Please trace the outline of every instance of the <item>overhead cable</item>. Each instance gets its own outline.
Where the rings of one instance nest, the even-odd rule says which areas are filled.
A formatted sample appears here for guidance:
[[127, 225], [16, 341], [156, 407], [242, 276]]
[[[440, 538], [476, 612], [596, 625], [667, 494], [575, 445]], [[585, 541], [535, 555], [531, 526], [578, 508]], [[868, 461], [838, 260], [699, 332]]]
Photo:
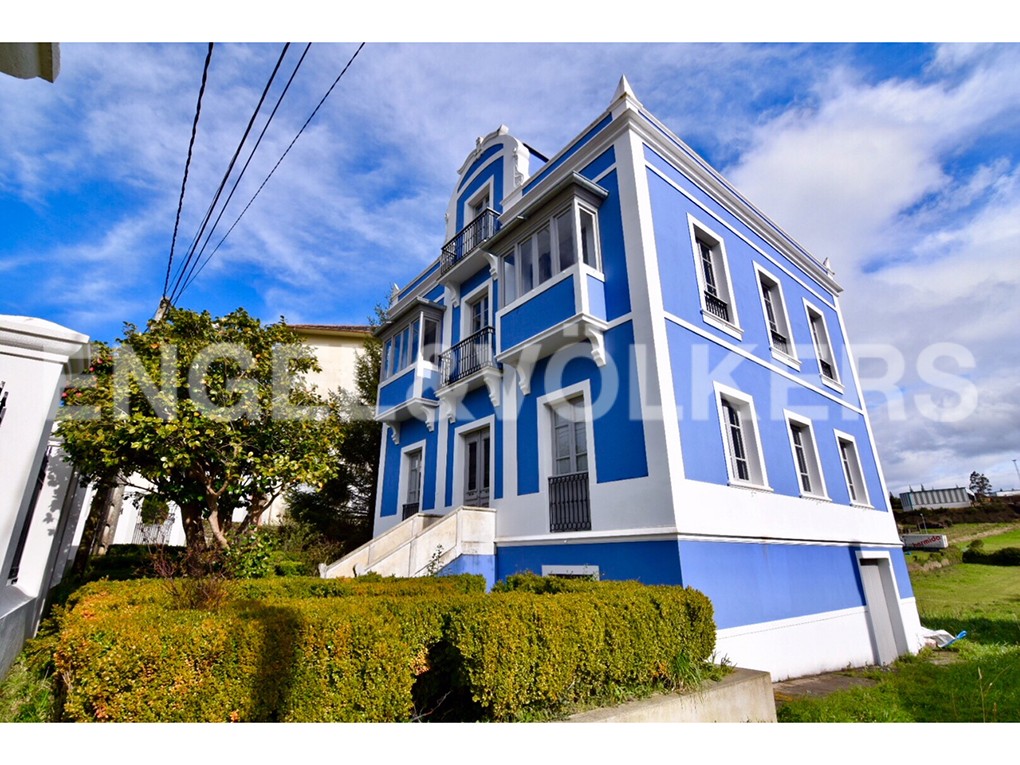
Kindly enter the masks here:
[[362, 49], [366, 44], [362, 42], [340, 73], [295, 136], [260, 186], [232, 225], [207, 258], [188, 280], [181, 291], [191, 284], [236, 226], [255, 200], [313, 118], [340, 81]]
[[191, 134], [180, 194], [171, 247], [162, 295], [165, 299], [169, 284], [177, 236], [179, 227], [186, 187], [193, 151], [201, 109], [202, 101], [207, 81], [214, 43], [210, 42], [207, 51]]
[[195, 266], [195, 251], [223, 191], [239, 155], [259, 113], [282, 63], [290, 44], [286, 43], [284, 47], [243, 134], [204, 218], [200, 228], [191, 245], [185, 262], [178, 272], [170, 296], [170, 302], [173, 303], [179, 296], [179, 289], [185, 280], [190, 276], [189, 269], [193, 270]]

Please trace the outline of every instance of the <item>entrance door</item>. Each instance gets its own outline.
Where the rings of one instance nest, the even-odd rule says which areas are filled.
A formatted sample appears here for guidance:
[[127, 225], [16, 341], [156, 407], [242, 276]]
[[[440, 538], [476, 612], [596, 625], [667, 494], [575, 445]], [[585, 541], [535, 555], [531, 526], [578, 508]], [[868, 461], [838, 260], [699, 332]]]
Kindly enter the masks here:
[[896, 624], [899, 618], [898, 610], [895, 614], [892, 609], [895, 604], [894, 598], [890, 596], [891, 580], [891, 572], [888, 560], [863, 558], [859, 560], [862, 583], [867, 604], [868, 616], [875, 652], [876, 663], [885, 665], [895, 660], [899, 654], [896, 636]]
[[464, 437], [465, 447], [465, 480], [464, 505], [479, 507], [488, 507], [490, 491], [490, 438], [489, 429], [485, 428], [468, 434]]

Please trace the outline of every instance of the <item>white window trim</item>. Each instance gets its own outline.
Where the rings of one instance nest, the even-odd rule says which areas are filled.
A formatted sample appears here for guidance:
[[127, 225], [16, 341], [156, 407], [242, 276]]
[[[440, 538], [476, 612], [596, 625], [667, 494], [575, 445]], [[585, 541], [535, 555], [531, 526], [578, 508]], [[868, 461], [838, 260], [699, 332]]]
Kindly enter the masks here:
[[462, 213], [462, 229], [470, 224], [480, 213], [476, 214], [472, 212], [482, 198], [488, 197], [489, 202], [487, 207], [494, 209], [495, 202], [494, 195], [494, 180], [491, 176], [487, 181], [480, 186], [474, 193], [464, 199]]
[[[845, 390], [840, 378], [840, 372], [833, 348], [824, 313], [805, 298], [804, 303], [809, 332], [818, 367], [818, 373], [822, 383], [828, 387], [841, 393]], [[821, 326], [830, 359], [829, 363], [832, 369], [834, 377], [830, 378], [823, 373], [821, 366], [821, 349], [817, 345], [812, 327], [812, 315], [818, 316]]]
[[[724, 238], [696, 219], [692, 215], [687, 214], [691, 246], [698, 286], [698, 294], [703, 318], [706, 323], [740, 340], [743, 338], [743, 331], [740, 326]], [[726, 301], [731, 317], [729, 321], [724, 320], [708, 311], [705, 298], [706, 286], [704, 272], [698, 242], [699, 237], [712, 245], [713, 251], [718, 253], [718, 260], [713, 259], [713, 266], [719, 265], [722, 275], [716, 274], [717, 281], [721, 275], [727, 294]]]
[[544, 577], [589, 577], [596, 581], [600, 581], [600, 567], [596, 565], [541, 565], [541, 575]]
[[492, 281], [488, 280], [469, 293], [461, 297], [460, 306], [460, 340], [462, 341], [471, 335], [471, 304], [481, 298], [484, 292], [488, 299], [489, 327], [495, 326], [495, 313], [493, 309], [492, 290]]
[[[787, 425], [787, 431], [795, 473], [802, 497], [832, 501], [828, 494], [822, 463], [818, 450], [816, 432], [812, 421], [794, 412], [784, 409], [784, 415]], [[812, 479], [817, 479], [820, 491], [805, 492], [801, 485], [795, 444], [793, 438], [792, 425], [797, 425], [806, 430], [811, 445], [806, 444], [802, 447], [806, 450], [810, 447], [809, 458], [813, 458], [815, 471], [813, 475], [809, 464], [809, 473]]]
[[597, 469], [594, 444], [594, 421], [591, 408], [592, 400], [589, 381], [586, 380], [540, 396], [537, 400], [538, 422], [539, 486], [540, 494], [548, 500], [548, 490], [549, 478], [555, 474], [554, 456], [552, 447], [553, 407], [557, 404], [566, 402], [581, 395], [586, 426], [585, 431], [588, 455], [589, 486], [597, 485]]
[[401, 518], [403, 506], [406, 502], [408, 485], [407, 476], [407, 471], [410, 453], [417, 451], [421, 451], [421, 468], [419, 478], [419, 512], [424, 506], [424, 480], [426, 469], [427, 442], [425, 439], [401, 447], [400, 451], [398, 484], [397, 491], [397, 519]]
[[[422, 340], [424, 311], [417, 313], [413, 318], [407, 318], [399, 324], [399, 329], [395, 331], [382, 342], [382, 363], [383, 367], [380, 371], [380, 386], [385, 383], [415, 368], [416, 364], [422, 360]], [[385, 366], [386, 343], [394, 341], [399, 336], [409, 327], [416, 324], [418, 326], [415, 350], [411, 355], [410, 363], [401, 368], [393, 370], [388, 376], [383, 374]], [[426, 365], [434, 369], [434, 365], [428, 364]]]
[[851, 506], [873, 509], [873, 505], [870, 502], [870, 497], [861, 459], [861, 453], [856, 439], [852, 434], [833, 429], [837, 449], [836, 454], [843, 480], [850, 498], [850, 488], [847, 482], [846, 470], [843, 464], [842, 441], [846, 441], [852, 445], [856, 465], [851, 465], [851, 469], [856, 468], [859, 485], [859, 493], [863, 495], [863, 500], [850, 499]]
[[[505, 302], [505, 290], [500, 290], [500, 303], [497, 313], [508, 312], [521, 305], [573, 274], [591, 273], [602, 277], [602, 262], [599, 217], [597, 210], [576, 198], [564, 206], [558, 207], [554, 213], [544, 216], [524, 234], [517, 236], [510, 248], [503, 251], [499, 258], [499, 272], [501, 283], [505, 283], [506, 256], [511, 254], [515, 255], [515, 288], [517, 293], [512, 302]], [[528, 292], [521, 293], [522, 284], [520, 267], [522, 263], [519, 247], [523, 241], [531, 239], [544, 227], [549, 227], [552, 262], [557, 266], [549, 279], [540, 284], [535, 284]], [[559, 269], [559, 242], [558, 237], [553, 236], [554, 221], [568, 210], [572, 213], [575, 259], [574, 263], [566, 269]], [[590, 212], [594, 220], [594, 242], [596, 267], [584, 263], [581, 245], [580, 209]], [[533, 256], [537, 273], [537, 251]]]
[[[801, 363], [797, 356], [796, 349], [796, 344], [793, 337], [792, 327], [787, 309], [781, 281], [755, 261], [754, 266], [766, 333], [773, 358], [798, 371], [801, 371]], [[784, 352], [776, 348], [772, 339], [764, 293], [761, 282], [763, 277], [773, 286], [778, 297], [779, 306], [772, 305], [774, 312], [778, 309], [786, 336], [790, 352]]]
[[[766, 491], [773, 491], [769, 484], [764, 452], [762, 446], [756, 411], [752, 397], [740, 391], [717, 382], [713, 382], [723, 450], [729, 485]], [[729, 443], [728, 423], [723, 405], [724, 398], [737, 403], [746, 417], [742, 418], [742, 425], [746, 422], [753, 435], [753, 444], [755, 451], [753, 469], [749, 458], [749, 472], [753, 474], [751, 480], [744, 480], [734, 474]], [[746, 457], [750, 458], [749, 450], [750, 440], [746, 432], [747, 428], [742, 428], [742, 433]], [[760, 473], [760, 481], [752, 480], [758, 476], [753, 475], [754, 468]]]
[[496, 474], [496, 448], [495, 415], [490, 415], [461, 425], [455, 428], [453, 440], [453, 462], [454, 466], [452, 499], [454, 508], [464, 505], [466, 461], [465, 437], [471, 433], [488, 428], [490, 437], [489, 473], [490, 477], [490, 484], [489, 507], [492, 507], [495, 500]]

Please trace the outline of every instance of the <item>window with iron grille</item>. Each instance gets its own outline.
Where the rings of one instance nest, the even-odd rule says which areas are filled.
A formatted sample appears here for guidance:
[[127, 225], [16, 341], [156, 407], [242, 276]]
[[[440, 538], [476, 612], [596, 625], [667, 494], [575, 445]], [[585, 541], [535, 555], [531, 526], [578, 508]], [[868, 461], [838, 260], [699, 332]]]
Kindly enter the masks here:
[[806, 303], [807, 313], [814, 347], [819, 366], [819, 370], [823, 380], [839, 384], [839, 379], [825, 320], [821, 311]]
[[722, 238], [689, 216], [689, 224], [701, 297], [702, 314], [706, 322], [740, 339], [742, 335], [739, 325], [728, 268], [725, 246]]
[[755, 268], [757, 272], [764, 316], [770, 344], [774, 357], [798, 369], [800, 365], [796, 358], [796, 353], [782, 289], [778, 280], [755, 263]]
[[551, 406], [552, 448], [553, 464], [549, 484], [550, 508], [550, 532], [565, 531], [591, 530], [589, 489], [587, 428], [582, 397], [576, 397]]

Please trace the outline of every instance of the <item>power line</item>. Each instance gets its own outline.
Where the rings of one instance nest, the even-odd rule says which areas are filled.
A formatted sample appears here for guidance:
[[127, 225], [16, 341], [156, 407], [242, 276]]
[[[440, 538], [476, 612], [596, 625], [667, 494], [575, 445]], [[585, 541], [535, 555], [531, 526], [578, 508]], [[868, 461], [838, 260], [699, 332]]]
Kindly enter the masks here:
[[204, 218], [200, 228], [191, 245], [185, 262], [178, 272], [170, 298], [171, 304], [179, 297], [178, 288], [189, 275], [189, 268], [194, 269], [195, 250], [207, 226], [239, 155], [259, 113], [289, 47], [290, 43], [286, 43], [284, 47], [243, 134]]
[[194, 281], [239, 222], [268, 182], [303, 132], [353, 63], [366, 43], [362, 42], [332, 84], [290, 143], [265, 179], [226, 233], [206, 259], [185, 284], [178, 296]]
[[[297, 74], [312, 44], [308, 43], [303, 51], [288, 80], [281, 92], [271, 112], [234, 183], [228, 196], [221, 207], [218, 215], [210, 230], [206, 235], [205, 240], [195, 259], [196, 264], [200, 261], [211, 239], [234, 195], [240, 182], [244, 175]], [[201, 265], [180, 288], [177, 297], [189, 286], [218, 248], [218, 244]]]
[[165, 299], [169, 283], [173, 259], [184, 199], [187, 180], [195, 142], [203, 97], [207, 81], [214, 43], [210, 42], [208, 46], [192, 128], [187, 157], [182, 183], [175, 223], [171, 247], [162, 295]]

